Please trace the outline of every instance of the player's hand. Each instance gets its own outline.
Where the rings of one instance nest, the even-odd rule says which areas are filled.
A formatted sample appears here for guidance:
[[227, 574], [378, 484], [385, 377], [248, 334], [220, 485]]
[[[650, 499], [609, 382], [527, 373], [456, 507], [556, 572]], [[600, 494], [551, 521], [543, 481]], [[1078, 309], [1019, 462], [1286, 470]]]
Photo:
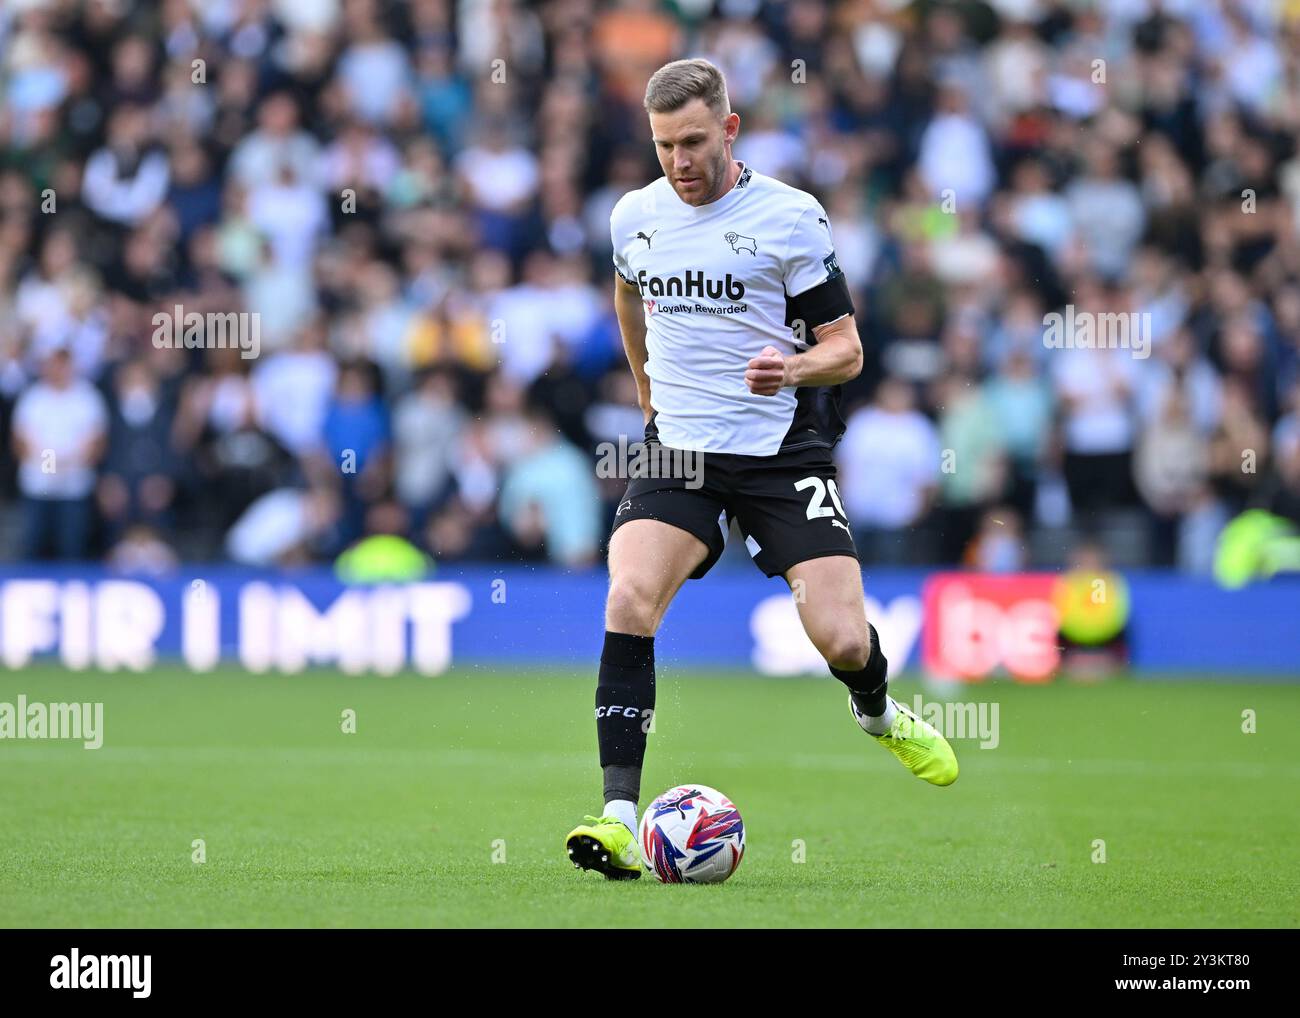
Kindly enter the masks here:
[[786, 372], [785, 359], [779, 350], [771, 346], [766, 346], [760, 354], [749, 361], [745, 377], [746, 384], [753, 394], [768, 396], [775, 395], [786, 383]]

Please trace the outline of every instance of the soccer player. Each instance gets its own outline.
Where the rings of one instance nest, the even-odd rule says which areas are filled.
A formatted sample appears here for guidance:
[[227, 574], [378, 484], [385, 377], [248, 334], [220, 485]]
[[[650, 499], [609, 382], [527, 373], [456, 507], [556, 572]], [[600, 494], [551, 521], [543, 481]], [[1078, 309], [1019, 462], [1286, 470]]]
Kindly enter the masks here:
[[955, 755], [941, 734], [887, 694], [887, 661], [866, 615], [859, 560], [836, 486], [831, 450], [845, 428], [838, 409], [839, 385], [861, 372], [862, 352], [846, 281], [836, 261], [827, 213], [813, 197], [739, 163], [731, 155], [741, 120], [730, 108], [724, 78], [711, 62], [697, 59], [669, 62], [649, 79], [644, 102], [664, 177], [621, 198], [611, 215], [617, 318], [646, 419], [645, 441], [668, 464], [670, 455], [699, 457], [698, 471], [647, 470], [631, 480], [617, 511], [609, 546], [610, 583], [596, 697], [596, 720], [605, 809], [569, 834], [565, 846], [574, 865], [619, 880], [640, 876], [636, 812], [647, 733], [655, 702], [654, 639], [665, 611], [685, 580], [704, 576], [721, 555], [732, 519], [758, 568], [791, 584], [805, 632], [846, 689], [857, 724], [918, 777], [937, 785], [949, 785], [959, 774]]

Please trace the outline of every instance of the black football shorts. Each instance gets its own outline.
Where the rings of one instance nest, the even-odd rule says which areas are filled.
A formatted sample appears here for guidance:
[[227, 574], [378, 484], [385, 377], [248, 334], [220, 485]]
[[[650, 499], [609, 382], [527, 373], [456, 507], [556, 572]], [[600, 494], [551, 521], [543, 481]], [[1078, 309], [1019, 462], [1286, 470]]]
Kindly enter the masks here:
[[[655, 454], [646, 458], [660, 466], [642, 472], [661, 476], [633, 476], [617, 509], [611, 533], [630, 520], [657, 519], [693, 534], [708, 547], [708, 555], [690, 578], [700, 578], [710, 570], [723, 552], [733, 518], [753, 561], [769, 577], [782, 575], [793, 565], [811, 559], [835, 555], [858, 556], [836, 485], [836, 468], [828, 448], [812, 446], [768, 456], [715, 453], [687, 453], [662, 446], [656, 439], [646, 444]], [[684, 469], [670, 469], [680, 461]]]

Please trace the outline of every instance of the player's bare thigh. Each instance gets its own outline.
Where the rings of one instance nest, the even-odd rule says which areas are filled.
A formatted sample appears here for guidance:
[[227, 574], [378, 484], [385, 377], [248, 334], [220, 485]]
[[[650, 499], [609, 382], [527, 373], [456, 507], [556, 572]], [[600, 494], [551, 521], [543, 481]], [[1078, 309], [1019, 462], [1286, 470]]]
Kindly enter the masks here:
[[784, 575], [792, 590], [803, 626], [811, 641], [829, 665], [846, 670], [858, 670], [866, 665], [870, 648], [860, 564], [857, 558], [846, 555], [834, 555], [811, 559], [792, 566]]
[[609, 551], [610, 586], [606, 606], [606, 627], [608, 631], [650, 636], [654, 635], [673, 597], [708, 554], [707, 545], [686, 531], [658, 520], [638, 519], [623, 524], [611, 536]]

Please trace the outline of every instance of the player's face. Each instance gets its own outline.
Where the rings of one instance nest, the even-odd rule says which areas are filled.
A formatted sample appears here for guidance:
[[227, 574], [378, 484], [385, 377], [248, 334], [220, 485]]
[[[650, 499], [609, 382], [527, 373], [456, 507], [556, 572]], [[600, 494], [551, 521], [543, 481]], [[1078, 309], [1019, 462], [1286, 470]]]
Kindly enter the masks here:
[[700, 99], [695, 99], [673, 112], [650, 114], [650, 125], [657, 154], [664, 173], [677, 195], [689, 205], [702, 205], [718, 198], [724, 186], [731, 158], [731, 146], [738, 132], [739, 116], [734, 113], [721, 117]]

